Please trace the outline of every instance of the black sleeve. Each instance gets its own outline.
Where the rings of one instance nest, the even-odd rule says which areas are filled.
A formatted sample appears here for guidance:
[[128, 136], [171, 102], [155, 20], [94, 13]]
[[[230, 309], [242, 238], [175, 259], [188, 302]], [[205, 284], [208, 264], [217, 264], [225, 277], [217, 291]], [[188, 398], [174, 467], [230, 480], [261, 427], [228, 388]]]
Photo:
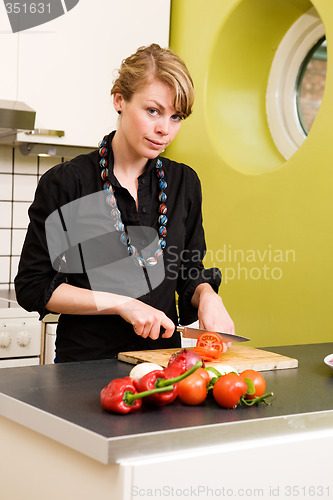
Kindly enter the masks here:
[[217, 268], [205, 268], [202, 262], [206, 252], [206, 246], [204, 232], [202, 222], [202, 197], [200, 181], [196, 173], [189, 168], [187, 181], [188, 205], [188, 214], [186, 222], [186, 231], [185, 248], [180, 266], [180, 271], [177, 286], [179, 315], [180, 319], [180, 323], [184, 325], [192, 323], [198, 319], [197, 313], [197, 309], [191, 305], [191, 300], [194, 292], [197, 286], [202, 283], [209, 283], [217, 293], [221, 282], [221, 271]]
[[22, 251], [17, 275], [14, 281], [17, 300], [22, 307], [29, 311], [38, 311], [41, 318], [50, 311], [45, 310], [45, 306], [57, 286], [66, 281], [66, 275], [54, 269], [50, 260], [45, 230], [45, 221], [52, 212], [69, 201], [78, 190], [77, 181], [70, 173], [66, 162], [51, 169], [43, 175], [39, 182], [33, 203], [28, 210], [30, 221]]

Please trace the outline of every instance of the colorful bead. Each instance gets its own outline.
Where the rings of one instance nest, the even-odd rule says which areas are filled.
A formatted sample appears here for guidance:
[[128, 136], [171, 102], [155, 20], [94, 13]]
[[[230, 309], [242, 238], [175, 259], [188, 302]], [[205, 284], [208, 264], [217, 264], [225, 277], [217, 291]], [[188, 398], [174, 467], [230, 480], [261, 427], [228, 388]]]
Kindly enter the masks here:
[[121, 220], [117, 220], [115, 223], [114, 227], [115, 227], [117, 231], [124, 231], [124, 225]]
[[164, 226], [160, 226], [158, 232], [159, 232], [159, 236], [161, 237], [165, 237], [167, 233], [167, 231], [165, 227]]
[[140, 267], [144, 267], [145, 265], [145, 260], [141, 257], [137, 256], [136, 261], [139, 265]]
[[107, 179], [108, 175], [108, 169], [106, 169], [104, 168], [101, 173], [101, 176], [104, 181]]
[[135, 246], [130, 244], [128, 244], [128, 251], [130, 256], [137, 256], [138, 254], [138, 252]]
[[163, 190], [167, 187], [167, 183], [163, 178], [159, 180], [159, 186], [161, 190]]
[[101, 158], [100, 163], [100, 164], [102, 168], [107, 166], [107, 159], [105, 158]]
[[147, 266], [153, 266], [157, 264], [157, 259], [153, 257], [150, 257], [145, 260], [147, 261], [145, 261]]
[[103, 189], [107, 191], [111, 191], [113, 192], [112, 186], [110, 182], [108, 181], [106, 181], [103, 186]]
[[118, 208], [116, 207], [117, 208], [112, 208], [111, 212], [110, 210], [110, 215], [115, 219], [121, 218], [121, 214]]
[[159, 208], [160, 215], [161, 214], [166, 214], [167, 212], [167, 208], [166, 204], [161, 204]]
[[166, 242], [165, 240], [161, 238], [159, 241], [159, 245], [162, 250], [164, 250], [166, 246]]
[[127, 245], [128, 245], [128, 237], [126, 232], [123, 232], [120, 237], [120, 240], [122, 244]]
[[163, 251], [160, 247], [158, 250], [156, 250], [155, 254], [154, 254], [157, 259], [160, 259], [163, 255]]
[[113, 192], [107, 196], [106, 200], [109, 205], [113, 207], [116, 207], [117, 206], [116, 201], [116, 199], [113, 193]]
[[166, 216], [167, 215], [160, 215], [158, 220], [160, 224], [165, 225], [167, 224], [167, 220], [168, 220]]
[[166, 201], [167, 197], [166, 193], [164, 192], [160, 192], [159, 197], [159, 201], [163, 203]]

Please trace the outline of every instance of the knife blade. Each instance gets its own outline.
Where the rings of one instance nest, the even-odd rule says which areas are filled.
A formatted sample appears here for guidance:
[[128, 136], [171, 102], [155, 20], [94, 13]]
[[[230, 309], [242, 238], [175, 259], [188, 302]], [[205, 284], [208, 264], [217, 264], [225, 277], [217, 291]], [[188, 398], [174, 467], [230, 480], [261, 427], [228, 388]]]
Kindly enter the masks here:
[[219, 335], [224, 342], [242, 342], [249, 341], [250, 339], [239, 335], [222, 332], [213, 331], [184, 326], [177, 326], [177, 332], [181, 332], [184, 338], [189, 338], [196, 339], [203, 333], [207, 333], [211, 332]]

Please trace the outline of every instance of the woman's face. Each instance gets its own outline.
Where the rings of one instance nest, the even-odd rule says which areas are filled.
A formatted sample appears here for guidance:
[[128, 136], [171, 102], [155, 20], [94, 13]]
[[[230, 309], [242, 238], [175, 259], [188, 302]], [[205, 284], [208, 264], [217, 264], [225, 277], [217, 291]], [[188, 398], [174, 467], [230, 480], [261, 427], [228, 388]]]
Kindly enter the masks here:
[[158, 79], [154, 79], [135, 93], [132, 97], [130, 101], [125, 101], [120, 93], [114, 96], [114, 105], [116, 110], [121, 112], [119, 123], [117, 130], [122, 136], [123, 144], [130, 149], [127, 151], [136, 158], [142, 157], [150, 159], [154, 158], [160, 154], [172, 141], [178, 132], [182, 121], [180, 116], [175, 110], [173, 105], [174, 97], [172, 89], [167, 85]]

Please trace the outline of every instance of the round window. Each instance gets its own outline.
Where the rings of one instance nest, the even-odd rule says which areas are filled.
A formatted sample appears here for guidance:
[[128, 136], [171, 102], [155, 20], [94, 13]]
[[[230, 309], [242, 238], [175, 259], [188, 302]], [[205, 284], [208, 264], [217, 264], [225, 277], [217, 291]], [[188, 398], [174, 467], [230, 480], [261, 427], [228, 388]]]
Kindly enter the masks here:
[[296, 88], [297, 110], [300, 123], [306, 135], [309, 133], [318, 111], [323, 97], [325, 87], [327, 64], [327, 49], [326, 38], [322, 37], [309, 52], [300, 69]]
[[270, 71], [266, 96], [266, 109], [268, 123], [273, 140], [277, 148], [284, 158], [288, 159], [294, 154], [304, 141], [312, 125], [320, 106], [325, 85], [326, 69], [326, 59], [319, 59], [326, 50], [326, 45], [324, 28], [316, 9], [312, 8], [295, 22], [284, 36], [276, 52]]

